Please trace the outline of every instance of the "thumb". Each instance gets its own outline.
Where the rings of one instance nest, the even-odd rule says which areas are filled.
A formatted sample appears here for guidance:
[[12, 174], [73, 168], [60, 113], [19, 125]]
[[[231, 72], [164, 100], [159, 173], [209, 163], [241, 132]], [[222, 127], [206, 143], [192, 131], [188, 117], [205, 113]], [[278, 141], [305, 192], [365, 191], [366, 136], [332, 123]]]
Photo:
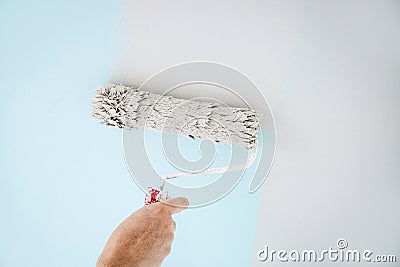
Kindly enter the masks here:
[[183, 197], [176, 197], [178, 198], [166, 199], [168, 200], [161, 202], [166, 205], [166, 209], [172, 214], [170, 215], [177, 213], [181, 212], [181, 211], [186, 209], [189, 205], [189, 202], [187, 198]]

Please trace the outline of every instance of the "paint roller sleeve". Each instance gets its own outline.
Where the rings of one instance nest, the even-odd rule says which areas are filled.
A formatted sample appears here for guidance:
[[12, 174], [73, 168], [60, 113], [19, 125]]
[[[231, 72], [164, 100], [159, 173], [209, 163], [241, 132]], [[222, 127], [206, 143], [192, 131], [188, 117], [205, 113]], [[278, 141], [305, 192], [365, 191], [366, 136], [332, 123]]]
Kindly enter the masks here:
[[217, 103], [211, 103], [194, 100], [188, 100], [176, 98], [171, 96], [154, 94], [149, 92], [118, 84], [108, 84], [98, 88], [93, 101], [93, 110], [92, 115], [106, 125], [129, 129], [136, 128], [144, 128], [159, 131], [163, 131], [174, 134], [179, 134], [191, 138], [207, 139], [214, 142], [238, 146], [246, 149], [250, 149], [256, 146], [256, 141], [259, 124], [256, 112], [250, 109], [244, 108], [233, 108]]

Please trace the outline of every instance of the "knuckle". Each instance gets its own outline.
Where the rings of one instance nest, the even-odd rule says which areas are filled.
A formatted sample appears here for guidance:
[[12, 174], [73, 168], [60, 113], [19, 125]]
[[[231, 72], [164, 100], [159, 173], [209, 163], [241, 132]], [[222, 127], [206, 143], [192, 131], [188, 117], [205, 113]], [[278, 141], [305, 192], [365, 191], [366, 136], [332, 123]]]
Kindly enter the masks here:
[[173, 232], [167, 231], [168, 232], [164, 232], [162, 239], [163, 239], [163, 243], [167, 246], [170, 246], [172, 243], [174, 239], [174, 235]]
[[173, 220], [172, 219], [171, 226], [173, 231], [177, 230], [176, 229], [176, 222]]
[[157, 215], [163, 212], [163, 208], [160, 204], [159, 206], [159, 203], [155, 203], [157, 204], [152, 204], [152, 208], [153, 214]]
[[155, 206], [154, 209], [154, 214], [157, 216], [164, 218], [164, 217], [168, 217], [169, 215], [168, 211], [167, 210], [164, 206], [165, 205], [161, 203], [157, 203], [155, 204], [151, 204]]
[[157, 205], [158, 203], [154, 204], [149, 205], [151, 206], [153, 205], [155, 206], [151, 207], [150, 214], [153, 219], [159, 219], [163, 221], [166, 219], [164, 219], [166, 212], [162, 206], [161, 205]]
[[171, 244], [174, 239], [174, 235], [175, 234], [171, 233], [170, 237], [169, 237], [171, 242]]
[[173, 219], [170, 217], [166, 217], [164, 220], [165, 224], [169, 226], [173, 225]]
[[171, 245], [167, 245], [164, 250], [165, 254], [165, 255], [169, 255], [171, 251]]

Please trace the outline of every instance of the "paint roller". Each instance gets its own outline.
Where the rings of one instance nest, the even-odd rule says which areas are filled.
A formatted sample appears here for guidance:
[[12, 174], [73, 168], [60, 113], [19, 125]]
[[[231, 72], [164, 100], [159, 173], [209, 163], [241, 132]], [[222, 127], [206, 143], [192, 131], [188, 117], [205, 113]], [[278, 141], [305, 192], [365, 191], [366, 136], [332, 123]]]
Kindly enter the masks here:
[[105, 125], [129, 129], [141, 128], [170, 133], [193, 139], [206, 139], [212, 142], [237, 146], [250, 151], [249, 161], [244, 164], [215, 168], [209, 168], [201, 171], [185, 172], [164, 175], [159, 190], [150, 187], [144, 203], [149, 204], [167, 198], [167, 194], [163, 191], [165, 180], [194, 175], [220, 173], [231, 171], [242, 170], [249, 167], [254, 162], [257, 151], [257, 135], [259, 128], [259, 123], [256, 112], [248, 108], [240, 108], [230, 107], [218, 102], [206, 102], [195, 99], [186, 100], [167, 95], [156, 94], [136, 88], [119, 84], [111, 83], [97, 88], [93, 101], [93, 108], [92, 115]]

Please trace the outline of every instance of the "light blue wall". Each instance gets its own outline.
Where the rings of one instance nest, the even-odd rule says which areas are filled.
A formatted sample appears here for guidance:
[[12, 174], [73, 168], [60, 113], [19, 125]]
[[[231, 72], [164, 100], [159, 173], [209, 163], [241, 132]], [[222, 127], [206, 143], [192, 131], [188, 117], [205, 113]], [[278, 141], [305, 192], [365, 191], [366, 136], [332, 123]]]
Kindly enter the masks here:
[[[0, 149], [0, 266], [93, 266], [108, 236], [120, 221], [142, 205], [143, 195], [132, 180], [126, 167], [122, 152], [122, 134], [120, 130], [102, 126], [92, 117], [90, 104], [95, 88], [108, 80], [119, 48], [115, 41], [119, 26], [118, 17], [119, 7], [117, 1], [4, 1], [0, 2], [0, 58], [1, 62]], [[165, 266], [247, 266], [250, 260], [259, 195], [248, 196], [247, 191], [249, 177], [245, 177], [237, 190], [216, 204], [203, 208], [190, 210], [176, 216], [177, 232], [172, 254], [165, 262]]]

